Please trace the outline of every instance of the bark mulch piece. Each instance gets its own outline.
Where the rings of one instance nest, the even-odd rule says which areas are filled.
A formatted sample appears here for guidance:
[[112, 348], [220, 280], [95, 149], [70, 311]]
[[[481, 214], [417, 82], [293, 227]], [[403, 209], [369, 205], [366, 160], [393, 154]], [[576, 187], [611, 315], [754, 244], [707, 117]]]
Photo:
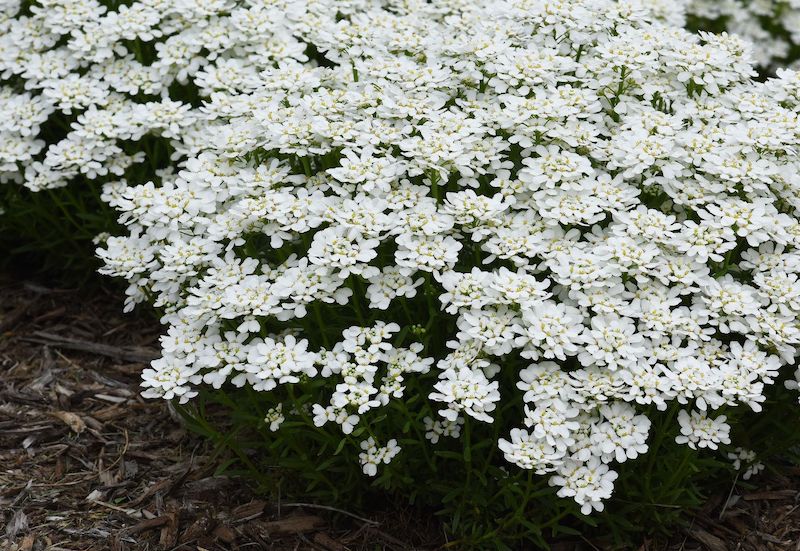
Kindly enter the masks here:
[[793, 467], [784, 467], [774, 472], [756, 478], [745, 484], [735, 484], [726, 495], [719, 495], [712, 497], [701, 512], [695, 516], [681, 543], [682, 549], [691, 550], [706, 549], [712, 551], [800, 551], [800, 469]]
[[[47, 288], [0, 277], [0, 551], [123, 551], [146, 550], [201, 551], [264, 549], [333, 551], [437, 549], [445, 540], [435, 520], [413, 511], [383, 512], [375, 521], [351, 515], [352, 523], [341, 528], [331, 526], [331, 507], [300, 503], [272, 503], [254, 494], [248, 482], [215, 474], [222, 458], [214, 456], [208, 442], [186, 433], [177, 414], [163, 401], [146, 401], [139, 396], [139, 375], [148, 358], [156, 357], [159, 326], [154, 320], [122, 315], [122, 305], [114, 293]], [[661, 539], [643, 542], [640, 551], [702, 550], [719, 551], [800, 551], [800, 469], [787, 467], [782, 474], [769, 474], [713, 497], [686, 530], [680, 530], [668, 543]], [[587, 541], [559, 542], [552, 547], [564, 551], [601, 548]]]

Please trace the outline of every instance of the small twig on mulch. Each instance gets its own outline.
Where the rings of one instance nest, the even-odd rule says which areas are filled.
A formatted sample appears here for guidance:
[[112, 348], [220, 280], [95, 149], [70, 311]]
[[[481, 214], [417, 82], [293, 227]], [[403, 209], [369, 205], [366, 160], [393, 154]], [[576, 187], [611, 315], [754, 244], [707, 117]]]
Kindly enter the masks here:
[[75, 350], [129, 362], [138, 363], [146, 363], [158, 357], [158, 352], [154, 349], [113, 346], [57, 335], [42, 331], [35, 331], [29, 335], [18, 337], [23, 341], [43, 344], [71, 350]]
[[365, 524], [378, 526], [380, 523], [360, 516], [344, 510], [334, 507], [309, 503], [281, 503], [281, 507], [287, 507], [291, 508], [294, 507], [313, 508], [325, 510], [345, 515], [360, 521]]

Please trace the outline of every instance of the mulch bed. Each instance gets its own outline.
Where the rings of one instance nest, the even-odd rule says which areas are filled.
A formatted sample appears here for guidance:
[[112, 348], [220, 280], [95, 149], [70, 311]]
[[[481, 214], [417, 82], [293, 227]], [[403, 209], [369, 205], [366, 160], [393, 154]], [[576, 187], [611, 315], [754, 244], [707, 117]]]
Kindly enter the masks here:
[[208, 443], [186, 432], [167, 402], [144, 400], [138, 394], [139, 375], [147, 359], [155, 356], [159, 326], [154, 320], [121, 315], [122, 306], [116, 295], [94, 289], [91, 293], [56, 289], [0, 279], [0, 528], [0, 549], [32, 551], [45, 550], [107, 551], [168, 549], [175, 550], [315, 549], [325, 551], [360, 549], [369, 542], [373, 549], [409, 549], [414, 547], [383, 531], [378, 522], [353, 520], [342, 529], [333, 529], [329, 510], [310, 504], [273, 503], [253, 494], [247, 482], [214, 474], [225, 457], [214, 457]]
[[[215, 474], [224, 457], [215, 456], [208, 443], [186, 432], [167, 402], [143, 400], [138, 393], [139, 374], [148, 358], [155, 357], [159, 326], [153, 319], [121, 314], [122, 307], [117, 294], [97, 290], [53, 289], [0, 277], [0, 547], [3, 551], [242, 550], [253, 549], [330, 551], [436, 549], [445, 541], [441, 533], [403, 511], [390, 518], [359, 519], [312, 504], [282, 503], [254, 494], [247, 482]], [[800, 469], [788, 467], [783, 472], [761, 477], [758, 492], [737, 487], [713, 498], [684, 531], [668, 542], [645, 541], [640, 550], [800, 550]], [[553, 545], [561, 551], [600, 549], [586, 540]]]

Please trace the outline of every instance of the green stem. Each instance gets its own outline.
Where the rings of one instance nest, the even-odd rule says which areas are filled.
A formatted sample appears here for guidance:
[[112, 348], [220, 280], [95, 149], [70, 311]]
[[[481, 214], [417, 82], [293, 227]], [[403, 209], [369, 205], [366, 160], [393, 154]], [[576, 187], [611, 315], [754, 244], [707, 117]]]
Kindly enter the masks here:
[[318, 330], [320, 334], [322, 339], [323, 345], [326, 349], [329, 349], [329, 343], [326, 332], [325, 327], [326, 327], [324, 322], [319, 304], [315, 302], [312, 306], [316, 322], [318, 326]]
[[363, 294], [358, 278], [354, 275], [350, 275], [351, 285], [351, 289], [353, 290], [353, 294], [350, 305], [358, 320], [360, 326], [365, 328], [365, 319], [361, 310], [361, 298]]

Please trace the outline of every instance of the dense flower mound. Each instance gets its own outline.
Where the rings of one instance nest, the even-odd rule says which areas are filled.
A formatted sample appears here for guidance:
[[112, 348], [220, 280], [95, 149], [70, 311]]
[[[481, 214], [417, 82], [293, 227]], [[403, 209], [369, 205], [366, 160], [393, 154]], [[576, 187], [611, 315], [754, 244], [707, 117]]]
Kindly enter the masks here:
[[690, 18], [701, 18], [700, 28], [717, 27], [738, 35], [752, 42], [755, 62], [761, 67], [769, 68], [789, 62], [794, 63], [800, 58], [800, 0], [689, 0], [686, 8]]
[[[271, 404], [263, 423], [275, 432], [292, 417], [343, 432], [342, 446], [355, 446], [365, 474], [374, 475], [402, 454], [409, 435], [381, 430], [391, 415], [408, 415], [406, 429], [435, 445], [459, 437], [469, 442], [470, 427], [492, 423], [504, 431], [495, 444], [511, 465], [543, 475], [587, 514], [611, 496], [619, 465], [647, 452], [651, 421], [646, 413], [680, 403], [678, 444], [731, 451], [731, 427], [725, 412], [738, 405], [759, 412], [766, 388], [796, 356], [800, 307], [799, 76], [789, 70], [765, 84], [754, 83], [747, 44], [733, 36], [690, 33], [664, 22], [679, 16], [643, 3], [604, 1], [509, 0], [486, 2], [279, 2], [211, 3], [225, 10], [156, 47], [179, 72], [189, 74], [208, 91], [192, 156], [177, 174], [164, 174], [163, 181], [107, 191], [130, 234], [111, 238], [100, 250], [105, 273], [129, 279], [128, 306], [150, 299], [164, 312], [163, 356], [144, 372], [145, 395], [188, 402], [205, 388], [247, 387]], [[194, 60], [202, 51], [209, 62], [200, 70]]]
[[[125, 186], [125, 174], [134, 165], [153, 162], [153, 152], [141, 147], [128, 154], [122, 144], [136, 142], [148, 134], [166, 141], [173, 161], [198, 153], [207, 138], [203, 114], [189, 101], [200, 92], [208, 94], [236, 81], [242, 62], [254, 73], [293, 56], [303, 60], [304, 45], [290, 35], [278, 33], [265, 38], [263, 27], [284, 19], [288, 3], [231, 11], [237, 3], [227, 0], [144, 0], [110, 9], [98, 0], [1, 0], [0, 11], [0, 182], [19, 182], [32, 191], [61, 187], [78, 177], [105, 182], [114, 190]], [[218, 55], [235, 50], [235, 56], [217, 59]]]

